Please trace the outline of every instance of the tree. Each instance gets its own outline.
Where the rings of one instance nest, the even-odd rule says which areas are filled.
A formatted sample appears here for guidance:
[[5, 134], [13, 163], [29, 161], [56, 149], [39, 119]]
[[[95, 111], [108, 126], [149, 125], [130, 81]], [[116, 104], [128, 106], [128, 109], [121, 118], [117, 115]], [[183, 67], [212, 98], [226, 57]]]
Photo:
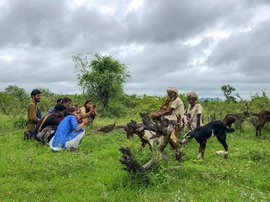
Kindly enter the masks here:
[[10, 117], [11, 118], [13, 118], [21, 112], [22, 108], [20, 105], [21, 101], [20, 103], [19, 99], [12, 95], [8, 93], [2, 92], [0, 92], [0, 112]]
[[111, 99], [116, 98], [123, 94], [123, 86], [124, 84], [130, 76], [127, 70], [126, 65], [115, 59], [110, 56], [103, 56], [97, 53], [96, 52], [91, 61], [91, 57], [87, 53], [84, 57], [80, 54], [73, 57], [79, 81], [79, 86], [81, 86], [84, 92], [89, 96], [101, 102], [104, 111], [106, 111], [108, 107], [109, 101]]
[[30, 97], [30, 96], [26, 91], [26, 90], [15, 85], [10, 85], [6, 88], [5, 89], [5, 93], [9, 94], [17, 98], [21, 101], [22, 101]]
[[56, 94], [52, 92], [47, 88], [37, 88], [42, 92], [42, 96], [47, 97], [55, 97], [56, 95]]
[[235, 88], [231, 86], [228, 84], [229, 85], [225, 85], [221, 86], [221, 90], [222, 90], [225, 97], [227, 101], [236, 101], [236, 99], [233, 95], [232, 97], [231, 94], [234, 90], [235, 92]]

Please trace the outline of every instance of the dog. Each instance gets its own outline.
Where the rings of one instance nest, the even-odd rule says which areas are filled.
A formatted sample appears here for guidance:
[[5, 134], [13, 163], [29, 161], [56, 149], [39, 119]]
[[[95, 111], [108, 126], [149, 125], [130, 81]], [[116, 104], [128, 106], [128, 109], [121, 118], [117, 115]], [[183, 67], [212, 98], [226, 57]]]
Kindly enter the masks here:
[[226, 142], [226, 133], [231, 133], [235, 131], [233, 128], [230, 128], [225, 125], [222, 121], [213, 121], [203, 126], [201, 126], [192, 131], [188, 131], [184, 136], [181, 142], [183, 144], [187, 143], [188, 140], [194, 137], [199, 144], [199, 153], [197, 159], [203, 159], [206, 146], [207, 139], [211, 137], [212, 135], [216, 136], [219, 142], [221, 143], [225, 150], [224, 155], [225, 160], [228, 156], [228, 146]]

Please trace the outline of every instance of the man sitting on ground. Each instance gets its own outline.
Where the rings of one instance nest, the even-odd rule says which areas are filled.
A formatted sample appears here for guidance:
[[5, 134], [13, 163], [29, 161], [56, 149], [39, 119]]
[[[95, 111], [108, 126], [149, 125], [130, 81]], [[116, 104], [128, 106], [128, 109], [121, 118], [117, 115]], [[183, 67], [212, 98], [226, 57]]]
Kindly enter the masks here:
[[[65, 106], [61, 104], [57, 104], [54, 109], [54, 113], [49, 114], [42, 118], [40, 122], [37, 125], [35, 130], [36, 134], [37, 134], [47, 127], [50, 127], [50, 136], [45, 140], [47, 141], [51, 141], [49, 140], [53, 137], [58, 125], [64, 117], [64, 111], [66, 108]], [[42, 138], [42, 137], [37, 136], [36, 140], [37, 139], [39, 141], [43, 141]]]
[[36, 125], [40, 120], [42, 117], [42, 115], [40, 110], [38, 107], [38, 102], [40, 102], [41, 98], [41, 91], [37, 89], [34, 89], [31, 93], [31, 100], [28, 106], [27, 115], [27, 120], [26, 131], [24, 134], [24, 139], [28, 139], [31, 138], [32, 135], [31, 135], [36, 126]]

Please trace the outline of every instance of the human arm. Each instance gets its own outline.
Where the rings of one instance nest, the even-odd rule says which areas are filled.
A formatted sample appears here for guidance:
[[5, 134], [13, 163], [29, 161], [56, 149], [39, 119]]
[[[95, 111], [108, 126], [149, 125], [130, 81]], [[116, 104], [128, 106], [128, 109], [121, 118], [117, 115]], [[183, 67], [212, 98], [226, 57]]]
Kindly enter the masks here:
[[79, 124], [77, 130], [78, 132], [80, 130], [88, 123], [89, 119], [90, 118], [85, 118], [81, 121], [83, 122]]
[[197, 104], [197, 127], [201, 126], [202, 120], [202, 106], [199, 104]]
[[161, 113], [156, 113], [152, 115], [152, 119], [156, 119], [161, 117], [162, 116], [171, 115], [173, 110], [175, 109], [173, 108], [169, 108], [169, 109]]
[[79, 125], [75, 116], [72, 116], [71, 119], [71, 124], [72, 130], [74, 130], [78, 131], [84, 127], [84, 125], [86, 125], [87, 124], [89, 119], [87, 118], [83, 119], [81, 123]]
[[80, 119], [88, 117], [90, 118], [92, 116], [97, 116], [96, 107], [96, 105], [92, 105], [89, 112], [86, 113], [86, 110], [81, 110], [80, 117]]
[[39, 122], [40, 120], [39, 118], [38, 120], [36, 113], [37, 115], [37, 108], [34, 103], [30, 103], [28, 109], [28, 120], [30, 123], [34, 123], [35, 124]]
[[201, 117], [202, 115], [201, 114], [197, 114], [197, 126], [198, 128], [201, 124]]

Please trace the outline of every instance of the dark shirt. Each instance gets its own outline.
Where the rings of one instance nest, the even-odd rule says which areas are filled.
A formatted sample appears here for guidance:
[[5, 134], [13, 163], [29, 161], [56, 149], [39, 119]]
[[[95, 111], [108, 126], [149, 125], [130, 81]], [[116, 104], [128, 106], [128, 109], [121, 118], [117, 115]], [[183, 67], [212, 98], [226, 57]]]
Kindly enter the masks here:
[[[40, 125], [41, 123], [42, 125], [40, 131], [44, 129], [45, 127], [50, 126], [54, 127], [55, 129], [58, 126], [61, 121], [61, 119], [59, 119], [55, 114], [51, 114], [49, 115], [47, 116], [49, 117], [46, 116], [41, 119], [40, 124], [37, 125], [36, 130], [38, 132]], [[43, 124], [43, 121], [46, 117], [46, 119]]]

